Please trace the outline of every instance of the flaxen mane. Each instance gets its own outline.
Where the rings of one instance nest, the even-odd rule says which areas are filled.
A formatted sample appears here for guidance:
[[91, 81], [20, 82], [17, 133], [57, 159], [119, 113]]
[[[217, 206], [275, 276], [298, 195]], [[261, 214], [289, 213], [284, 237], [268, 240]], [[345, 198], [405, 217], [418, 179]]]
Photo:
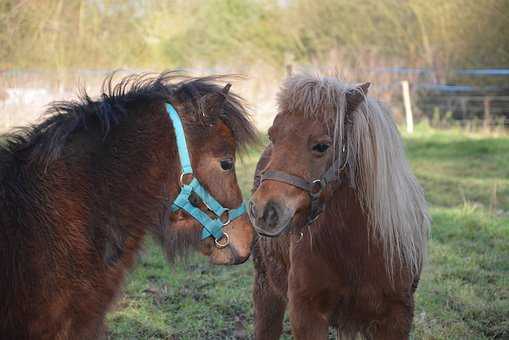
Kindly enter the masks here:
[[337, 78], [306, 75], [299, 75], [288, 78], [284, 83], [278, 98], [279, 112], [301, 114], [308, 118], [326, 121], [335, 142], [336, 158], [342, 149], [343, 136], [346, 132], [348, 153], [349, 157], [347, 163], [350, 179], [368, 216], [374, 237], [383, 243], [387, 269], [391, 275], [396, 260], [400, 260], [409, 266], [414, 274], [419, 273], [426, 254], [426, 245], [430, 227], [430, 219], [427, 212], [427, 206], [422, 189], [415, 179], [405, 158], [403, 145], [390, 111], [375, 99], [367, 97], [352, 114], [348, 115], [346, 96], [349, 91], [356, 91], [355, 87], [342, 83]]

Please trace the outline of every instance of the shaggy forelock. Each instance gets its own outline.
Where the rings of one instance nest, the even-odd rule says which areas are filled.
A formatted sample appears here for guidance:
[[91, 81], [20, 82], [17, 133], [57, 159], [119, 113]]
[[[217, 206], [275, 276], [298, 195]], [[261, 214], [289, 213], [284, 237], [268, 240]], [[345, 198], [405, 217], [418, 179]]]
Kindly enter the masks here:
[[341, 149], [341, 142], [344, 136], [344, 129], [347, 117], [346, 115], [347, 105], [346, 96], [348, 92], [357, 91], [357, 88], [341, 82], [336, 77], [322, 77], [318, 75], [304, 74], [298, 74], [287, 78], [284, 82], [278, 95], [278, 106], [279, 112], [301, 115], [307, 118], [324, 122], [333, 140], [333, 145], [336, 151]]
[[338, 112], [345, 103], [344, 98], [345, 93], [348, 88], [346, 85], [331, 77], [322, 77], [305, 74], [299, 74], [286, 79], [282, 86], [278, 96], [278, 105], [280, 112], [302, 114], [309, 118], [322, 118], [326, 114], [326, 118], [333, 119], [333, 115]]

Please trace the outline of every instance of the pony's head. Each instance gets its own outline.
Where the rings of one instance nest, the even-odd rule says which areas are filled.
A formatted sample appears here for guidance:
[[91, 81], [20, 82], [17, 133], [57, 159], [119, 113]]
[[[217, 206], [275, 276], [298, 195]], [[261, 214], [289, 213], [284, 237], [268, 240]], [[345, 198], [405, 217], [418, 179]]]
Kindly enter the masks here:
[[313, 200], [320, 200], [325, 193], [327, 184], [321, 182], [327, 172], [339, 175], [344, 169], [347, 153], [344, 145], [346, 120], [351, 118], [364, 99], [370, 83], [350, 88], [338, 87], [339, 82], [331, 78], [314, 78], [300, 75], [289, 78], [284, 84], [279, 96], [279, 112], [268, 132], [271, 143], [269, 147], [270, 159], [267, 165], [261, 170], [262, 182], [250, 201], [250, 215], [259, 233], [268, 236], [277, 236], [289, 228], [299, 229], [318, 213], [313, 211]]
[[[48, 111], [49, 117], [41, 123], [21, 130], [9, 138], [6, 152], [0, 152], [0, 159], [15, 159], [12, 155], [33, 167], [33, 172], [55, 173], [64, 178], [78, 178], [87, 183], [104, 183], [89, 187], [84, 185], [74, 195], [83, 211], [95, 210], [94, 218], [108, 223], [93, 225], [112, 236], [105, 241], [108, 245], [100, 248], [121, 249], [130, 243], [124, 240], [131, 235], [143, 234], [146, 228], [160, 237], [170, 260], [188, 250], [199, 248], [214, 264], [241, 264], [249, 256], [255, 234], [246, 214], [234, 219], [226, 213], [221, 218], [225, 225], [215, 236], [228, 235], [227, 239], [217, 240], [202, 231], [203, 226], [187, 213], [170, 209], [181, 191], [182, 184], [188, 184], [190, 176], [181, 177], [183, 171], [177, 146], [176, 130], [166, 105], [173, 107], [183, 128], [193, 174], [204, 190], [214, 198], [222, 207], [232, 209], [242, 206], [242, 198], [235, 174], [235, 160], [237, 153], [256, 139], [256, 133], [240, 97], [229, 91], [230, 85], [224, 86], [226, 78], [219, 76], [190, 78], [177, 72], [164, 72], [160, 74], [134, 74], [114, 83], [112, 75], [105, 80], [100, 98], [93, 100], [84, 92], [79, 101], [54, 102]], [[212, 211], [193, 195], [187, 200], [208, 216]], [[79, 194], [89, 193], [95, 197], [92, 201], [80, 199]], [[62, 175], [58, 166], [66, 161], [70, 164]], [[87, 182], [75, 173], [83, 173]], [[91, 204], [98, 205], [97, 209], [91, 208]]]
[[[224, 207], [232, 210], [239, 207], [243, 204], [242, 196], [237, 181], [235, 169], [236, 156], [241, 149], [255, 140], [255, 130], [251, 123], [239, 97], [230, 91], [230, 83], [221, 88], [216, 82], [221, 78], [209, 77], [184, 81], [172, 92], [172, 103], [182, 120], [193, 170], [192, 177], [180, 174], [178, 184], [190, 183], [191, 178], [196, 178], [207, 192]], [[188, 246], [188, 242], [199, 244], [199, 248], [203, 254], [209, 256], [211, 262], [218, 264], [236, 264], [244, 262], [249, 256], [254, 238], [254, 232], [246, 213], [234, 219], [227, 212], [218, 218], [225, 223], [222, 229], [223, 237], [219, 239], [208, 237], [199, 242], [194, 242], [202, 233], [203, 226], [187, 212], [180, 210], [170, 215], [169, 231], [164, 234], [170, 258]], [[191, 204], [213, 218], [217, 218], [204, 200], [194, 193], [188, 198]], [[175, 177], [169, 185], [175, 186]]]
[[421, 263], [429, 223], [423, 193], [411, 172], [404, 156], [402, 143], [390, 113], [377, 101], [366, 96], [370, 83], [354, 86], [349, 86], [332, 77], [318, 77], [300, 74], [286, 79], [278, 96], [279, 111], [268, 133], [271, 143], [268, 150], [268, 160], [265, 167], [260, 170], [261, 180], [249, 203], [249, 214], [255, 228], [262, 235], [274, 237], [288, 230], [299, 230], [319, 216], [320, 208], [330, 199], [353, 199], [334, 196], [334, 189], [339, 185], [349, 185], [355, 188], [355, 192], [365, 211], [373, 231], [383, 242], [389, 261], [399, 256], [409, 261], [413, 269]]

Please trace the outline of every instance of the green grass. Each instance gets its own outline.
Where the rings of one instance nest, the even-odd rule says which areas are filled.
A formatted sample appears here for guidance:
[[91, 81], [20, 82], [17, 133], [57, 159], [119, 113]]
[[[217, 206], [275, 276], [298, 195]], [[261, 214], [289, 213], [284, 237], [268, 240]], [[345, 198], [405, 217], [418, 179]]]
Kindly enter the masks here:
[[[509, 339], [509, 138], [466, 134], [458, 130], [438, 131], [421, 125], [413, 136], [405, 136], [407, 154], [414, 170], [425, 189], [433, 217], [432, 238], [429, 245], [430, 257], [416, 294], [416, 306], [413, 335], [415, 339]], [[253, 277], [252, 263], [234, 267], [209, 266], [206, 259], [197, 254], [183, 262], [167, 264], [160, 251], [150, 239], [137, 267], [129, 276], [127, 284], [113, 311], [107, 316], [111, 339], [230, 339], [253, 336], [253, 314], [251, 296]], [[253, 149], [238, 167], [239, 181], [245, 195], [249, 194], [254, 168], [259, 152]], [[284, 338], [290, 338], [288, 324], [286, 324]]]

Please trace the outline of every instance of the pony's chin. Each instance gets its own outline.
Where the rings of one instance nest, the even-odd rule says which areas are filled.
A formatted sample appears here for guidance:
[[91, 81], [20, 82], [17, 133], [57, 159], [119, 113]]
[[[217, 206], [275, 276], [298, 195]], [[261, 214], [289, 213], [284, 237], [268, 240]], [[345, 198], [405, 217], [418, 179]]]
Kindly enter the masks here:
[[245, 256], [241, 256], [234, 246], [235, 245], [231, 244], [224, 248], [217, 248], [212, 238], [207, 238], [209, 239], [202, 240], [200, 247], [201, 254], [208, 257], [210, 263], [216, 265], [234, 265], [241, 264], [247, 261], [249, 255]]
[[261, 236], [273, 238], [278, 237], [289, 230], [291, 225], [291, 223], [289, 222], [277, 229], [272, 231], [268, 231], [264, 229], [260, 228], [255, 225], [254, 224], [254, 228], [258, 235]]
[[217, 249], [209, 256], [209, 260], [211, 264], [218, 265], [237, 265], [246, 262], [250, 255], [243, 257], [239, 256], [235, 248], [231, 245], [227, 247], [222, 249]]
[[305, 222], [306, 218], [300, 209], [295, 212], [296, 213], [278, 228], [268, 231], [258, 226], [251, 220], [254, 228], [257, 234], [264, 237], [275, 238], [289, 233], [301, 231], [306, 224]]

